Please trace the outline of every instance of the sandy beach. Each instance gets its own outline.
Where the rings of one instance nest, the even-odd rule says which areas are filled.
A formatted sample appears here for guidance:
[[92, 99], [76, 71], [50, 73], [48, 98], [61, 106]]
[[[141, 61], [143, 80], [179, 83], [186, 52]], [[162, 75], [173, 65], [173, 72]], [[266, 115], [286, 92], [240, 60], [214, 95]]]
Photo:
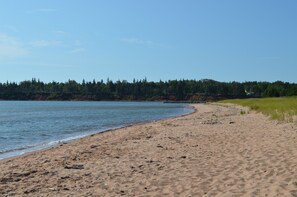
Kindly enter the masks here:
[[214, 105], [197, 104], [195, 113], [186, 116], [137, 125], [90, 136], [73, 142], [48, 149], [8, 159], [0, 160], [0, 196], [297, 196], [297, 126], [293, 123], [282, 123], [270, 120], [261, 114], [250, 112], [246, 114], [240, 114], [242, 108], [233, 106], [226, 107]]

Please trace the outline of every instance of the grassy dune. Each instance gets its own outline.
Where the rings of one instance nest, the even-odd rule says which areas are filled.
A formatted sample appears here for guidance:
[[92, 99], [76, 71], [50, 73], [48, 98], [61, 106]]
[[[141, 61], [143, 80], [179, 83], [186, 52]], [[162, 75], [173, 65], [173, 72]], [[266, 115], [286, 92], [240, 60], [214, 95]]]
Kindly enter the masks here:
[[282, 97], [278, 98], [270, 98], [248, 99], [240, 99], [228, 100], [220, 101], [220, 103], [231, 103], [241, 105], [247, 107], [248, 107], [252, 110], [255, 110], [271, 117], [272, 119], [284, 121], [293, 122], [294, 118], [297, 114], [297, 97]]

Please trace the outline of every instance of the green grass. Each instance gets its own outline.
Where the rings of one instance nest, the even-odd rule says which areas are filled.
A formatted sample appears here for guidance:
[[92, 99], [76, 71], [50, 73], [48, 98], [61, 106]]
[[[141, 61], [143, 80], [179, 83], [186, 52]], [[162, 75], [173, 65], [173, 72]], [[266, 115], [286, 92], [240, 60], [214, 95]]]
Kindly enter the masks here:
[[297, 97], [282, 97], [278, 98], [270, 98], [248, 99], [236, 99], [219, 101], [219, 103], [230, 103], [237, 104], [243, 106], [248, 107], [251, 109], [269, 116], [273, 119], [283, 121], [293, 122], [293, 117], [297, 115]]

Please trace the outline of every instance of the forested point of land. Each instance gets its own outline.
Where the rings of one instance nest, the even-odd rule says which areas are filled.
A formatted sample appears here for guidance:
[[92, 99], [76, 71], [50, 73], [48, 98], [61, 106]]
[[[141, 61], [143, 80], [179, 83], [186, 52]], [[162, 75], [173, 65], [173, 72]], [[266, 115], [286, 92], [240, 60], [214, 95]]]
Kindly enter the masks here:
[[150, 82], [146, 80], [133, 80], [133, 82], [128, 82], [125, 80], [114, 82], [108, 79], [105, 83], [103, 80], [97, 81], [95, 80], [87, 82], [84, 80], [80, 83], [73, 80], [69, 80], [63, 83], [54, 81], [47, 83], [34, 79], [28, 80], [17, 83], [13, 82], [0, 83], [0, 100], [72, 100], [113, 101], [123, 100], [132, 101], [186, 101], [193, 102], [210, 101], [234, 98], [249, 98], [290, 96], [297, 95], [297, 84], [279, 81], [271, 82], [221, 82], [209, 79], [197, 80], [173, 80], [154, 82]]

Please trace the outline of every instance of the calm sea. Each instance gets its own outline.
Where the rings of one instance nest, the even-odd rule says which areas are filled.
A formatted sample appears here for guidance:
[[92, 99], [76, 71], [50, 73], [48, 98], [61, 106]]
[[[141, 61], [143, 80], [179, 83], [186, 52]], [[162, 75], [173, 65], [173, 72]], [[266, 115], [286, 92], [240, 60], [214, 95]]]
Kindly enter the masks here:
[[80, 138], [92, 134], [104, 131], [109, 129], [121, 127], [131, 124], [161, 119], [186, 114], [192, 112], [188, 105], [182, 104], [174, 104], [154, 102], [81, 102], [29, 101], [0, 101], [0, 158], [5, 158], [44, 148], [60, 143]]

